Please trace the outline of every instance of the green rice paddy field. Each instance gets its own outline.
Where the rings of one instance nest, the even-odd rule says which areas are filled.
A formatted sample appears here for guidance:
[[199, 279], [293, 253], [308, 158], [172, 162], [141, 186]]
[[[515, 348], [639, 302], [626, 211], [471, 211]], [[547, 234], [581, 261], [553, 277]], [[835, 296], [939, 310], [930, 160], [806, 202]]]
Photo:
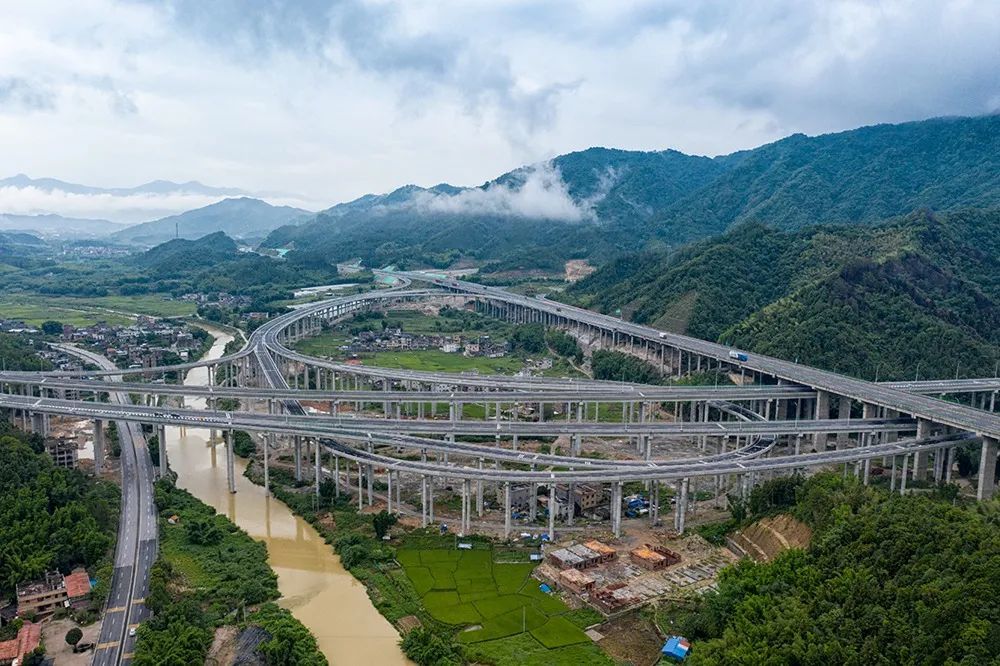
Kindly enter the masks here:
[[497, 665], [516, 664], [613, 664], [581, 629], [600, 620], [600, 616], [591, 610], [571, 611], [558, 597], [541, 592], [538, 581], [530, 577], [534, 563], [495, 563], [492, 549], [478, 544], [476, 550], [399, 548], [397, 558], [431, 618], [456, 628], [458, 641], [465, 645], [469, 658], [479, 657]]

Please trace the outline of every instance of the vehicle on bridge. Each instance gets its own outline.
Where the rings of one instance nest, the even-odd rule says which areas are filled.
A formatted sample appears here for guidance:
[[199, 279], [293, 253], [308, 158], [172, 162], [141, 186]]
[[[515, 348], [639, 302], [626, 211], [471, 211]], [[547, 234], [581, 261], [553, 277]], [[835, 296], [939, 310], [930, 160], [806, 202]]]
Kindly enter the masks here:
[[729, 357], [734, 360], [741, 362], [748, 362], [748, 356], [746, 353], [734, 350], [729, 351]]

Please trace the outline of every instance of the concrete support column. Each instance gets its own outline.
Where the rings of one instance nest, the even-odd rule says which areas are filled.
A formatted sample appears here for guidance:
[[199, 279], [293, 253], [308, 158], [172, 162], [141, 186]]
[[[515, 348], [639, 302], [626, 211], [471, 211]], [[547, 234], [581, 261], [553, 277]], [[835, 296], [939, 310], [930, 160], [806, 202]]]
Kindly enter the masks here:
[[302, 482], [302, 458], [301, 437], [296, 435], [293, 439], [294, 453], [295, 477], [297, 482]]
[[386, 479], [387, 477], [386, 509], [387, 513], [392, 513], [392, 500], [393, 484], [392, 471], [387, 469]]
[[[482, 518], [484, 505], [483, 494], [483, 479], [476, 479], [476, 510], [478, 518]], [[481, 471], [483, 468], [483, 460], [481, 457], [478, 461], [478, 467]]]
[[[839, 400], [838, 409], [838, 420], [849, 420], [851, 415], [851, 400], [845, 396], [841, 396]], [[836, 445], [837, 451], [848, 447], [849, 440], [849, 433], [845, 432], [838, 432], [836, 436]]]
[[612, 489], [612, 504], [611, 508], [612, 524], [613, 533], [616, 538], [621, 536], [622, 497], [622, 481], [613, 482]]
[[900, 493], [901, 495], [905, 494], [908, 472], [909, 458], [909, 454], [903, 456], [903, 464], [901, 477], [900, 484]]
[[675, 529], [679, 534], [683, 534], [685, 529], [686, 510], [687, 508], [689, 479], [685, 478], [681, 480], [678, 496], [675, 507]]
[[427, 475], [421, 475], [421, 527], [427, 527], [428, 523], [428, 490]]
[[[815, 407], [815, 420], [821, 420], [828, 419], [830, 406], [829, 403], [830, 395], [827, 391], [818, 390]], [[819, 452], [823, 451], [826, 445], [827, 433], [823, 432], [817, 432], [814, 436], [814, 445]]]
[[505, 513], [504, 524], [504, 538], [509, 540], [511, 531], [511, 515], [512, 511], [511, 506], [511, 490], [509, 481], [504, 481], [504, 509]]
[[551, 483], [549, 490], [548, 529], [549, 540], [555, 542], [554, 530], [556, 507], [556, 485]]
[[95, 474], [99, 474], [103, 471], [104, 461], [105, 446], [104, 425], [103, 420], [96, 419], [94, 422], [94, 458]]
[[977, 489], [977, 499], [982, 500], [987, 500], [993, 497], [995, 489], [995, 474], [998, 451], [998, 445], [1000, 445], [1000, 440], [988, 437], [984, 437], [982, 442], [978, 482]]
[[[927, 452], [917, 451], [913, 453], [913, 459], [912, 476], [913, 480], [922, 480], [926, 475], [926, 470]], [[917, 419], [917, 431], [916, 436], [918, 440], [930, 437], [931, 433], [931, 423], [924, 419]]]
[[274, 433], [269, 433], [264, 437], [263, 446], [264, 478], [264, 482], [265, 496], [270, 496], [270, 490], [269, 459], [271, 445], [274, 440]]
[[223, 432], [226, 461], [226, 469], [228, 489], [231, 494], [236, 492], [234, 464], [234, 433], [231, 429]]
[[159, 474], [160, 478], [165, 478], [168, 473], [169, 467], [167, 456], [165, 426], [159, 424], [157, 427], [158, 448], [159, 460]]
[[357, 496], [358, 504], [358, 510], [359, 512], [363, 510], [364, 501], [363, 480], [363, 472], [361, 463], [357, 462], [358, 497]]
[[[314, 491], [316, 496], [319, 497], [320, 491], [320, 485], [322, 480], [321, 457], [320, 444], [318, 438], [314, 443]], [[339, 475], [339, 470], [336, 470], [334, 478], [335, 482], [336, 494], [338, 497], [340, 484]], [[340, 460], [335, 455], [335, 462]]]

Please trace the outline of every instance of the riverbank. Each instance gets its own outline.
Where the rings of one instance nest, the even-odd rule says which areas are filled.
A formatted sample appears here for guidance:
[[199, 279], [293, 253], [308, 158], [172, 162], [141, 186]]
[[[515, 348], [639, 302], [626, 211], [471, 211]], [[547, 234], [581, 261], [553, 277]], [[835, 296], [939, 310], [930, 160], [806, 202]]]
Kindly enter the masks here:
[[[270, 602], [279, 597], [277, 577], [267, 564], [267, 548], [209, 506], [166, 479], [156, 483], [156, 503], [159, 514], [160, 554], [151, 571], [149, 595], [144, 602], [154, 615], [139, 627], [134, 660], [135, 665], [208, 663], [212, 652], [229, 651], [241, 659], [260, 660], [267, 664], [294, 664], [322, 666], [328, 663], [308, 630], [286, 610]], [[231, 638], [227, 641], [215, 641], [219, 629], [230, 629], [220, 633]], [[293, 654], [294, 662], [283, 659]]]
[[[564, 664], [614, 664], [581, 630], [602, 618], [588, 609], [571, 610], [559, 598], [542, 593], [530, 573], [534, 566], [524, 551], [519, 558], [516, 547], [497, 548], [493, 540], [474, 536], [461, 540], [475, 545], [473, 551], [458, 551], [455, 535], [395, 525], [388, 531], [389, 540], [380, 539], [374, 526], [382, 507], [378, 506], [360, 513], [346, 494], [337, 499], [332, 479], [322, 482], [318, 499], [311, 483], [297, 483], [287, 468], [275, 465], [269, 473], [273, 495], [310, 523], [339, 554], [350, 573], [363, 583], [373, 604], [383, 616], [407, 634], [402, 644], [408, 656], [421, 665], [475, 663], [499, 666], [550, 666]], [[256, 459], [244, 467], [244, 475], [256, 484], [263, 484], [261, 467]], [[512, 556], [520, 562], [508, 563]]]
[[[263, 542], [267, 549], [267, 562], [277, 575], [279, 597], [276, 603], [291, 612], [315, 637], [320, 649], [330, 662], [336, 664], [381, 664], [402, 666], [408, 663], [398, 648], [399, 636], [395, 629], [372, 605], [363, 586], [346, 571], [339, 560], [312, 526], [296, 516], [277, 498], [266, 496], [263, 489], [241, 476], [246, 463], [236, 460], [236, 494], [228, 493], [221, 437], [212, 438], [206, 430], [167, 427], [168, 458], [172, 469], [177, 475], [177, 485], [226, 516], [253, 538]], [[217, 329], [209, 331], [217, 338], [206, 359], [219, 358], [233, 338], [224, 331]], [[190, 385], [206, 385], [208, 380], [206, 368], [193, 368], [184, 381]], [[195, 409], [204, 407], [204, 400], [188, 401]]]

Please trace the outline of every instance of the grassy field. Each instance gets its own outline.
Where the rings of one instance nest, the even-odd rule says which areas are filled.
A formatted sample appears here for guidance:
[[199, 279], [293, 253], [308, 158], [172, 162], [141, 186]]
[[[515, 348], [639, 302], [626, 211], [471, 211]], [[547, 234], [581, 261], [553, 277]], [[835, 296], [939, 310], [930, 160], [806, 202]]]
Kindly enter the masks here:
[[428, 614], [436, 621], [456, 628], [458, 640], [474, 655], [488, 663], [547, 664], [598, 664], [611, 663], [582, 631], [582, 627], [598, 621], [598, 616], [591, 611], [572, 611], [557, 597], [541, 592], [538, 581], [530, 577], [534, 563], [496, 563], [491, 548], [480, 543], [475, 550], [458, 550], [454, 548], [426, 548], [418, 541], [412, 549], [405, 544], [397, 551], [397, 558]]
[[43, 321], [53, 320], [79, 327], [89, 326], [101, 322], [113, 325], [125, 325], [134, 320], [127, 315], [131, 313], [163, 317], [190, 316], [196, 312], [195, 304], [184, 301], [177, 301], [154, 295], [132, 296], [113, 296], [94, 298], [57, 297], [37, 295], [8, 295], [0, 299], [0, 318], [21, 320], [30, 325], [40, 325]]
[[412, 370], [453, 372], [477, 371], [481, 374], [512, 374], [522, 368], [524, 362], [516, 357], [491, 358], [479, 357], [467, 357], [458, 353], [448, 353], [437, 350], [425, 350], [421, 351], [389, 352], [378, 352], [362, 358], [364, 364], [382, 367]]

